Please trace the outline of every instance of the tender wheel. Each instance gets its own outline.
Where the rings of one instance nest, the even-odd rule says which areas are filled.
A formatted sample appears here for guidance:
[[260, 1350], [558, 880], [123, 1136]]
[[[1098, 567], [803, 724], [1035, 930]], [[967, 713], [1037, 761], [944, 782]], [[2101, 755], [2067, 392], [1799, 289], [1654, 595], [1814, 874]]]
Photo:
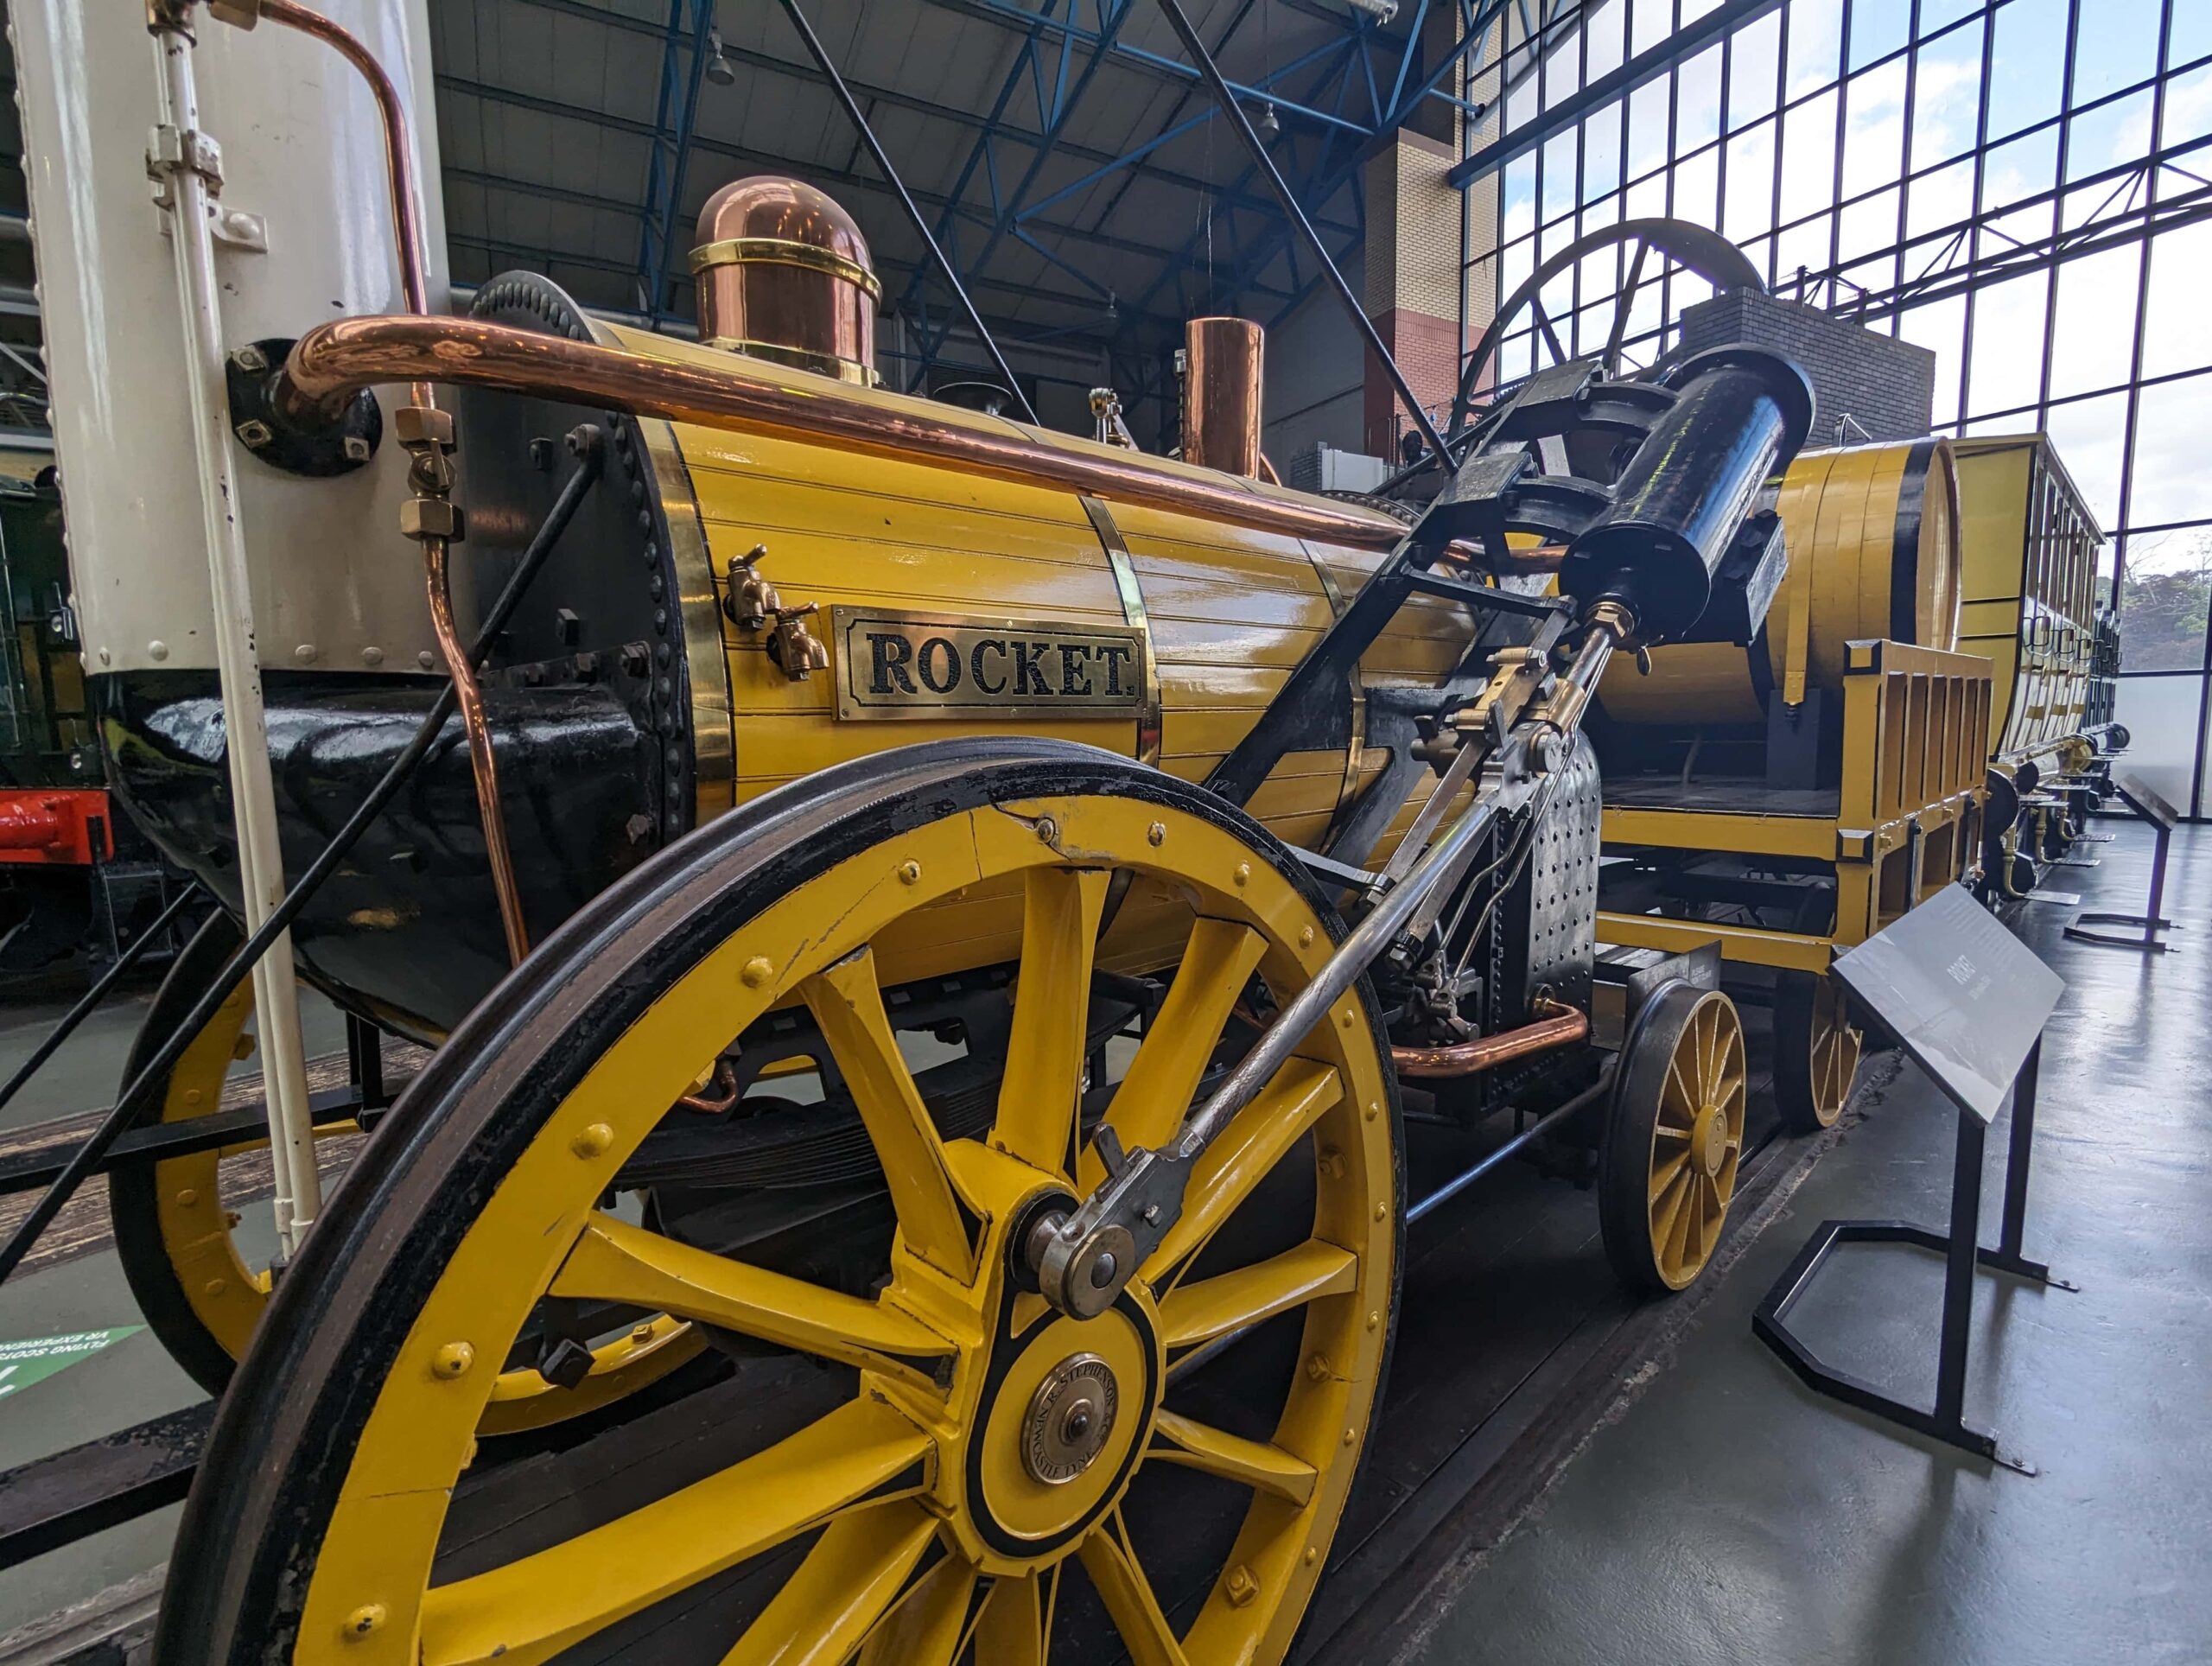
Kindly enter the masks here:
[[[270, 1277], [265, 1253], [257, 1253], [240, 1230], [251, 1208], [240, 1192], [258, 1190], [268, 1141], [257, 1136], [216, 1149], [153, 1161], [118, 1164], [108, 1174], [111, 1218], [119, 1259], [147, 1322], [176, 1360], [210, 1395], [222, 1395], [270, 1303]], [[656, 1315], [596, 1349], [582, 1381], [560, 1390], [534, 1367], [504, 1371], [485, 1414], [484, 1434], [512, 1434], [594, 1411], [665, 1375], [700, 1351], [700, 1340], [678, 1321]], [[231, 1065], [255, 1052], [253, 992], [251, 981], [241, 985], [188, 1049], [162, 1090], [158, 1121], [169, 1125], [219, 1113]], [[123, 1077], [127, 1084], [173, 1031], [242, 941], [236, 923], [219, 912], [205, 923], [167, 973], [133, 1045]], [[350, 1121], [318, 1129], [317, 1148], [360, 1137]]]
[[1620, 1061], [1599, 1158], [1600, 1222], [1607, 1256], [1622, 1282], [1638, 1293], [1663, 1294], [1684, 1289], [1702, 1272], [1717, 1244], [1734, 1189], [1742, 1147], [1747, 1084], [1744, 1040], [1738, 1012], [1728, 995], [1676, 982], [1646, 1001]]
[[1831, 979], [1804, 973], [1783, 973], [1777, 983], [1773, 1011], [1775, 1095], [1783, 1124], [1793, 1133], [1814, 1133], [1834, 1125], [1847, 1101], [1862, 1052], [1862, 1033], [1848, 1022], [1842, 994]]
[[[588, 906], [470, 1017], [411, 1088], [308, 1242], [218, 1418], [180, 1534], [156, 1653], [165, 1662], [541, 1663], [585, 1639], [619, 1654], [677, 1615], [715, 1615], [707, 1658], [950, 1666], [958, 1657], [995, 1663], [1283, 1660], [1325, 1561], [1381, 1391], [1400, 1262], [1398, 1115], [1371, 991], [1350, 995], [1201, 1163], [1179, 1224], [1113, 1309], [1086, 1323], [1055, 1316], [1020, 1285], [1015, 1245], [1034, 1211], [1093, 1177], [1078, 1106], [1102, 1106], [1127, 1144], [1156, 1144], [1179, 1122], [1206, 1071], [1249, 1040], [1233, 1016], [1256, 975], [1280, 1003], [1325, 962], [1340, 925], [1285, 850], [1252, 822], [1195, 788], [1085, 747], [973, 741], [910, 747], [824, 772], [702, 830]], [[709, 1061], [771, 1011], [810, 1014], [881, 1166], [881, 1235], [839, 1225], [834, 1250], [871, 1261], [827, 1280], [799, 1276], [753, 1232], [689, 1241], [606, 1211], [601, 1194]], [[547, 1297], [674, 1313], [726, 1336], [736, 1363], [709, 1462], [688, 1434], [645, 1471], [530, 1522], [524, 1548], [451, 1538], [447, 1517], [505, 1352]], [[922, 1034], [899, 1032], [902, 988], [952, 968], [1019, 962], [995, 1119], [982, 1137], [945, 1139], [925, 1091]], [[1107, 1084], [1086, 1081], [1086, 1002], [1104, 968], [1174, 968], [1160, 1014]], [[1102, 948], [1098, 924], [1118, 871], [1135, 875]], [[798, 1264], [843, 1265], [818, 1243]]]

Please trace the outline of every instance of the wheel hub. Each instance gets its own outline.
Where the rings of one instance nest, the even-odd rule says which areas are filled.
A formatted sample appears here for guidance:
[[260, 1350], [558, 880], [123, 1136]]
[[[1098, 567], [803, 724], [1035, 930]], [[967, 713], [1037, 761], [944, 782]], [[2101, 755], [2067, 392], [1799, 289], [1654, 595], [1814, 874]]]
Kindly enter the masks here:
[[1110, 1364], [1095, 1353], [1071, 1355], [1052, 1369], [1033, 1395], [1024, 1428], [1022, 1455], [1025, 1468], [1033, 1478], [1046, 1485], [1059, 1486], [1073, 1481], [1095, 1462], [1113, 1430], [1119, 1408], [1120, 1390]]
[[1726, 1121], [1718, 1107], [1708, 1105], [1700, 1108], [1694, 1124], [1692, 1136], [1692, 1155], [1708, 1178], [1717, 1179], [1725, 1163], [1726, 1135]]

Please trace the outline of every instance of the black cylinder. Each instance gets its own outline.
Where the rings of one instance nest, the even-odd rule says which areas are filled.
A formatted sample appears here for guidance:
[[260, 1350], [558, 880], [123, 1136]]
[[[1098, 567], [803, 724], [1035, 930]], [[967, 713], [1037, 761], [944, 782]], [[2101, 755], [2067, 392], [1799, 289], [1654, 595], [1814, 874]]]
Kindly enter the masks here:
[[1736, 345], [1711, 350], [1683, 361], [1663, 379], [1678, 397], [1657, 419], [1612, 489], [1613, 505], [1573, 543], [1560, 569], [1559, 587], [1586, 606], [1604, 597], [1622, 601], [1638, 619], [1638, 641], [1649, 645], [1680, 636], [1696, 624], [1710, 597], [1713, 575], [1755, 503], [1763, 481], [1793, 458], [1810, 427], [1813, 396], [1804, 372], [1781, 354]]

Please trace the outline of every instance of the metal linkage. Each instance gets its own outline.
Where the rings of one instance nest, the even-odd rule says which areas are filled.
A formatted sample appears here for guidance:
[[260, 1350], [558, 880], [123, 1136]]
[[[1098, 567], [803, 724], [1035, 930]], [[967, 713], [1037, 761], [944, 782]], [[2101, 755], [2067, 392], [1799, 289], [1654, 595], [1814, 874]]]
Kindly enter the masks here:
[[[0, 1281], [10, 1275], [87, 1176], [97, 1170], [121, 1135], [137, 1122], [191, 1043], [276, 941], [410, 777], [441, 735], [458, 702], [451, 682], [440, 692], [416, 733], [370, 793], [225, 967], [24, 1218], [0, 1253]], [[585, 424], [568, 436], [579, 466], [563, 487], [480, 629], [469, 654], [470, 664], [480, 666], [602, 469], [605, 439], [598, 427]]]

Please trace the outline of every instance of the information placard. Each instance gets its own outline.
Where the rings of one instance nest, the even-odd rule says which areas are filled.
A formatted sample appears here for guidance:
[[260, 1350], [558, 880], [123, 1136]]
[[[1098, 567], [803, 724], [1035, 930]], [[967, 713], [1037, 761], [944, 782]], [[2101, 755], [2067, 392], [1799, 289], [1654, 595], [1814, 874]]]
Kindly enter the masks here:
[[2171, 831], [2180, 819], [2180, 814], [2153, 789], [2133, 774], [2120, 774], [2113, 778], [2114, 789], [2140, 817], [2162, 830]]
[[1833, 970], [1880, 1027], [1885, 1029], [1955, 1103], [1986, 1124], [1993, 1119], [2064, 989], [2064, 982], [1960, 885], [1951, 885], [1834, 962]]

